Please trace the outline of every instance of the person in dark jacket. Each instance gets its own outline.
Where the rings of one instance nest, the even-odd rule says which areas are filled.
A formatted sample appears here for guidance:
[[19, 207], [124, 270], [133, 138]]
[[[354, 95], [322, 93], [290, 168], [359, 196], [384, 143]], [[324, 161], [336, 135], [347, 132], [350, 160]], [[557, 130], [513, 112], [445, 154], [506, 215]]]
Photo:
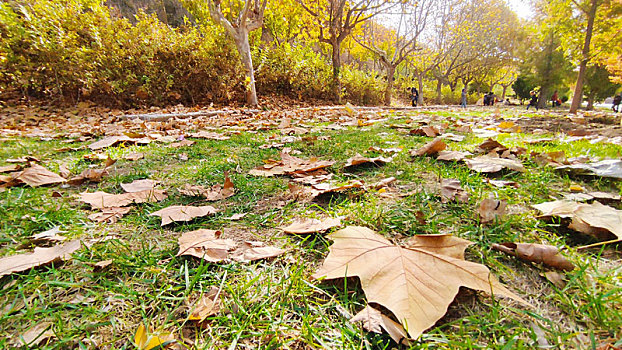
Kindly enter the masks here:
[[538, 101], [538, 97], [537, 94], [533, 91], [531, 91], [530, 94], [530, 101], [528, 105], [526, 110], [529, 110], [529, 107], [535, 107], [537, 111], [538, 109], [537, 105]]
[[614, 97], [612, 106], [612, 110], [617, 113], [621, 111], [620, 105], [622, 102], [622, 92]]
[[416, 87], [412, 87], [409, 89], [411, 94], [410, 97], [411, 101], [411, 105], [414, 107], [416, 107], [418, 102], [419, 94], [418, 89], [417, 91]]

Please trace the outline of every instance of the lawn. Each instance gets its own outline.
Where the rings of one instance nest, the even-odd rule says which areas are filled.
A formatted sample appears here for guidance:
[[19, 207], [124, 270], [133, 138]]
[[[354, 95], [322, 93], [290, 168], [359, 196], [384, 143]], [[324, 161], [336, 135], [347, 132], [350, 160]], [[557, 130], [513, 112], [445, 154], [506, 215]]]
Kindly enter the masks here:
[[[33, 329], [42, 334], [29, 348], [55, 349], [78, 348], [119, 349], [150, 348], [134, 339], [142, 324], [149, 338], [175, 339], [161, 348], [198, 349], [394, 349], [523, 349], [536, 347], [602, 349], [608, 344], [622, 347], [622, 258], [617, 244], [600, 244], [597, 238], [574, 231], [560, 218], [542, 219], [532, 205], [563, 198], [570, 193], [606, 192], [614, 197], [622, 193], [621, 181], [607, 177], [578, 175], [541, 162], [536, 154], [563, 151], [566, 157], [621, 158], [620, 127], [604, 123], [600, 113], [572, 119], [553, 112], [524, 113], [522, 109], [381, 109], [350, 112], [336, 107], [261, 112], [255, 115], [234, 111], [213, 117], [183, 118], [160, 121], [120, 120], [111, 112], [91, 108], [65, 111], [18, 109], [8, 111], [0, 126], [0, 166], [11, 165], [7, 160], [31, 156], [52, 172], [70, 171], [72, 177], [88, 169], [102, 169], [106, 158], [116, 159], [99, 181], [31, 187], [25, 184], [0, 187], [0, 258], [31, 252], [35, 246], [51, 246], [61, 243], [34, 241], [31, 236], [57, 227], [68, 240], [80, 239], [83, 245], [66, 260], [5, 275], [0, 280], [0, 348], [9, 348], [24, 342]], [[341, 217], [342, 226], [365, 226], [398, 245], [415, 235], [448, 234], [474, 242], [466, 249], [466, 260], [487, 266], [500, 282], [530, 305], [462, 287], [443, 317], [409, 345], [398, 345], [388, 334], [369, 332], [348, 320], [367, 305], [367, 296], [357, 277], [320, 280], [313, 278], [329, 252], [331, 231], [294, 236], [281, 230], [298, 218], [332, 218]], [[432, 156], [414, 156], [410, 154], [435, 138], [413, 134], [414, 129], [435, 126], [450, 150], [474, 152], [489, 136], [511, 150], [524, 147], [515, 157], [527, 171], [504, 170], [481, 174], [460, 161], [441, 161]], [[218, 262], [177, 254], [181, 234], [200, 229], [221, 230], [221, 237], [238, 242], [259, 241], [286, 251], [278, 256], [246, 262], [228, 258]], [[335, 161], [327, 169], [335, 186], [358, 182], [361, 186], [305, 197], [290, 190], [292, 175], [254, 176], [248, 171], [279, 159], [283, 150], [297, 158]], [[140, 179], [154, 179], [168, 195], [165, 200], [127, 205], [132, 210], [114, 223], [92, 221], [88, 216], [99, 211], [79, 200], [79, 193], [100, 191], [122, 195], [121, 185]], [[537, 243], [556, 246], [576, 269], [554, 274], [562, 280], [552, 281], [548, 266], [522, 261], [492, 249], [492, 245], [507, 242]], [[218, 213], [161, 226], [160, 218], [149, 214], [174, 205], [214, 206]], [[181, 193], [186, 184], [210, 187], [223, 184], [227, 173], [236, 190], [230, 197], [211, 202]], [[478, 206], [486, 197], [508, 202], [504, 215], [484, 224], [478, 214]], [[188, 318], [199, 300], [216, 289], [219, 309], [199, 322]], [[468, 197], [464, 202], [441, 197], [441, 179], [457, 179]], [[368, 157], [391, 157], [391, 162], [343, 168], [348, 159], [358, 154]], [[124, 135], [131, 139], [94, 151], [87, 146], [110, 135]], [[221, 140], [190, 136], [200, 131], [229, 137]], [[510, 180], [516, 184], [496, 187], [489, 180]], [[385, 186], [370, 186], [391, 176], [396, 180]], [[194, 141], [193, 145], [172, 147], [182, 139]], [[618, 197], [606, 205], [619, 209], [622, 205]], [[125, 159], [135, 153], [144, 155], [140, 160]], [[398, 152], [386, 153], [378, 149], [399, 148]], [[381, 311], [400, 322], [385, 308]]]

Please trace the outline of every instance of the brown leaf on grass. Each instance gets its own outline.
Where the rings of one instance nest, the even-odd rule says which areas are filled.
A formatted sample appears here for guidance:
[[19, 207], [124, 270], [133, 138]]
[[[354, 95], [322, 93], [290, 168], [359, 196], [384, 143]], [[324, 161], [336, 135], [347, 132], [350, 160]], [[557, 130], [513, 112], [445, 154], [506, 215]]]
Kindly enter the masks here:
[[410, 154], [412, 156], [433, 155], [438, 153], [446, 149], [447, 145], [442, 139], [437, 137], [433, 140], [417, 150], [411, 150]]
[[161, 217], [162, 221], [161, 226], [164, 226], [173, 222], [190, 221], [196, 218], [214, 214], [218, 212], [218, 210], [211, 206], [202, 206], [198, 207], [194, 206], [181, 206], [177, 205], [175, 206], [171, 206], [149, 214], [151, 216], [157, 216]]
[[520, 186], [517, 182], [513, 181], [501, 180], [487, 179], [482, 180], [498, 188], [502, 188], [508, 186], [510, 186], [516, 188], [520, 187]]
[[484, 173], [493, 173], [498, 172], [506, 168], [517, 171], [521, 172], [525, 172], [526, 170], [520, 161], [511, 159], [490, 157], [491, 156], [481, 156], [470, 159], [463, 159], [469, 169], [479, 172]]
[[396, 177], [389, 177], [376, 182], [371, 184], [367, 186], [368, 188], [379, 189], [386, 187], [387, 187], [398, 179], [394, 178]]
[[93, 150], [97, 150], [113, 146], [122, 142], [126, 142], [135, 141], [135, 140], [127, 136], [123, 135], [124, 136], [113, 136], [105, 137], [102, 139], [89, 145], [89, 149]]
[[557, 152], [538, 153], [534, 152], [530, 153], [533, 160], [540, 165], [547, 165], [557, 167], [568, 163], [566, 156], [564, 151], [555, 151]]
[[188, 318], [189, 321], [203, 322], [207, 317], [215, 315], [220, 311], [220, 307], [221, 303], [219, 298], [220, 290], [217, 288], [212, 286], [193, 306], [192, 310]]
[[291, 234], [303, 234], [322, 233], [327, 231], [332, 228], [341, 226], [341, 216], [336, 218], [327, 218], [322, 220], [309, 218], [299, 218], [295, 219], [293, 223], [285, 227], [280, 228], [285, 232]]
[[410, 130], [409, 134], [412, 135], [420, 136], [435, 137], [439, 135], [440, 134], [439, 129], [433, 126], [423, 126], [423, 127], [415, 129]]
[[163, 190], [147, 190], [138, 192], [118, 194], [111, 194], [100, 191], [92, 193], [83, 192], [78, 195], [81, 197], [77, 200], [87, 203], [93, 208], [101, 209], [115, 207], [123, 207], [135, 203], [156, 202], [161, 201], [167, 198], [167, 193]]
[[543, 273], [542, 275], [554, 285], [560, 289], [565, 287], [566, 285], [563, 274], [556, 271], [551, 270]]
[[31, 166], [22, 171], [18, 173], [13, 173], [13, 181], [20, 183], [24, 183], [32, 187], [36, 187], [46, 185], [62, 183], [68, 181], [55, 173], [50, 171], [42, 166], [37, 164], [31, 164]]
[[132, 161], [136, 161], [144, 158], [144, 153], [131, 153], [124, 156], [123, 155], [123, 159], [129, 160]]
[[499, 200], [491, 198], [487, 198], [482, 201], [478, 209], [478, 213], [480, 218], [480, 223], [486, 223], [491, 222], [500, 217], [504, 215], [507, 202], [503, 200]]
[[363, 227], [347, 227], [328, 236], [334, 242], [320, 270], [315, 273], [312, 277], [331, 279], [349, 277], [359, 277], [368, 302], [378, 303], [391, 311], [401, 323], [407, 325], [409, 335], [413, 338], [417, 338], [427, 329], [432, 326], [442, 317], [462, 286], [496, 295], [503, 295], [524, 302], [521, 298], [512, 293], [497, 281], [485, 266], [475, 263], [436, 253], [433, 247], [429, 250], [421, 248], [404, 248], [393, 244], [373, 231]]
[[381, 334], [383, 329], [387, 332], [392, 339], [398, 344], [403, 344], [408, 345], [408, 339], [407, 341], [408, 334], [401, 325], [382, 313], [378, 310], [367, 305], [367, 306], [350, 319], [349, 321], [353, 323], [357, 322], [361, 322], [364, 329], [370, 332]]
[[178, 142], [171, 143], [169, 146], [169, 147], [173, 148], [188, 147], [193, 145], [197, 142], [190, 140], [185, 139]]
[[139, 179], [134, 181], [130, 183], [121, 183], [120, 185], [125, 192], [130, 193], [146, 191], [155, 189], [155, 187], [158, 183], [157, 181], [149, 179]]
[[101, 212], [94, 213], [89, 215], [88, 218], [93, 221], [98, 222], [106, 222], [110, 224], [117, 222], [122, 216], [126, 214], [132, 209], [129, 207], [111, 207], [109, 208], [102, 208]]
[[17, 347], [32, 347], [34, 348], [44, 341], [56, 336], [52, 329], [53, 324], [50, 322], [37, 322], [35, 326], [19, 336], [15, 339], [14, 344]]
[[200, 132], [191, 133], [187, 136], [194, 138], [200, 138], [214, 140], [226, 140], [230, 139], [230, 137], [214, 132], [202, 131], [198, 131]]
[[5, 161], [8, 163], [27, 163], [34, 162], [39, 163], [42, 161], [41, 160], [33, 156], [29, 156], [31, 155], [23, 157], [18, 158], [14, 158], [6, 159]]
[[452, 151], [442, 151], [438, 153], [437, 160], [450, 161], [460, 161], [462, 160], [466, 157], [471, 155], [471, 153], [470, 152]]
[[240, 262], [248, 262], [262, 259], [266, 259], [275, 257], [287, 252], [283, 249], [271, 246], [266, 246], [263, 242], [255, 241], [247, 241], [242, 243], [238, 248], [231, 253], [231, 259]]
[[293, 182], [311, 185], [317, 184], [331, 180], [334, 174], [326, 172], [324, 169], [321, 169], [316, 171], [308, 173], [300, 174], [296, 173], [292, 174], [293, 178]]
[[231, 239], [224, 239], [218, 238], [222, 232], [204, 229], [184, 233], [179, 239], [179, 250], [176, 256], [185, 255], [190, 255], [211, 262], [218, 262], [229, 259], [241, 262], [245, 262], [267, 258], [275, 257], [285, 252], [285, 250], [269, 246], [265, 246], [262, 242], [248, 241], [241, 244]]
[[78, 175], [66, 181], [70, 184], [75, 186], [80, 185], [87, 181], [94, 182], [101, 182], [103, 177], [109, 173], [106, 168], [102, 169], [87, 169]]
[[161, 330], [152, 332], [141, 323], [138, 328], [134, 336], [134, 342], [138, 349], [142, 350], [163, 349], [167, 348], [167, 344], [173, 344], [177, 341], [174, 336], [171, 332]]
[[24, 271], [34, 267], [41, 266], [56, 261], [69, 259], [72, 253], [79, 249], [82, 243], [78, 240], [74, 240], [66, 243], [48, 248], [36, 247], [32, 253], [28, 253], [9, 256], [0, 259], [0, 277], [16, 272]]
[[198, 185], [192, 185], [186, 184], [183, 189], [179, 189], [179, 192], [185, 195], [190, 196], [201, 196], [205, 197], [207, 201], [216, 201], [230, 197], [235, 194], [235, 189], [233, 183], [229, 177], [227, 172], [225, 172], [225, 181], [223, 186], [215, 185], [208, 189], [202, 186]]
[[95, 272], [100, 271], [111, 265], [113, 262], [113, 260], [109, 259], [111, 260], [106, 260], [100, 261], [92, 265]]
[[550, 217], [557, 216], [563, 218], [571, 218], [571, 222], [568, 227], [577, 231], [593, 236], [599, 240], [610, 240], [614, 235], [618, 239], [622, 239], [622, 211], [602, 204], [598, 202], [594, 202], [590, 204], [585, 204], [562, 200], [562, 201], [547, 202], [531, 206], [543, 213], [539, 217]]
[[290, 175], [294, 173], [307, 173], [328, 167], [334, 164], [334, 161], [322, 161], [314, 158], [307, 160], [295, 157], [286, 152], [281, 152], [281, 161], [272, 160], [268, 160], [266, 164], [253, 169], [249, 173], [250, 175], [259, 176], [264, 176], [268, 177], [276, 175]]
[[11, 164], [13, 165], [1, 166], [0, 169], [0, 173], [14, 172], [22, 169], [22, 166], [18, 164]]
[[508, 150], [508, 148], [497, 141], [490, 138], [489, 138], [477, 147], [477, 151], [481, 153], [488, 153], [493, 152], [498, 153], [502, 153], [507, 150]]
[[622, 179], [622, 160], [616, 159], [605, 159], [600, 161], [583, 164], [582, 163], [567, 165], [559, 166], [554, 169], [559, 170], [565, 169], [579, 175], [588, 175], [604, 177], [608, 177], [618, 179]]
[[355, 156], [348, 159], [347, 160], [344, 168], [348, 168], [357, 166], [367, 164], [383, 165], [392, 161], [392, 158], [386, 158], [382, 157], [370, 158], [364, 157], [360, 154], [356, 154]]
[[459, 202], [464, 203], [468, 202], [469, 194], [462, 188], [459, 180], [455, 179], [441, 179], [441, 200], [444, 204], [450, 201], [455, 201]]
[[564, 257], [560, 255], [557, 247], [546, 245], [530, 243], [503, 243], [501, 244], [492, 244], [492, 249], [500, 251], [517, 257], [522, 260], [542, 264], [549, 267], [561, 270], [571, 271], [575, 268], [573, 264]]
[[33, 235], [30, 239], [32, 243], [36, 244], [42, 242], [60, 242], [64, 241], [68, 238], [58, 234], [67, 232], [65, 231], [61, 231], [60, 228], [57, 226], [53, 228]]

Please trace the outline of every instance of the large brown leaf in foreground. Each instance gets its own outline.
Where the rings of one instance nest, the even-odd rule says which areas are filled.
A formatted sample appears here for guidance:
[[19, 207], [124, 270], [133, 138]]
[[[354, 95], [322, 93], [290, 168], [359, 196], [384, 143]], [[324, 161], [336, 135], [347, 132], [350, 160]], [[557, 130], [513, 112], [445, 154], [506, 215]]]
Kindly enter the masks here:
[[515, 295], [498, 282], [483, 265], [438, 253], [439, 246], [430, 243], [409, 249], [393, 245], [386, 239], [368, 228], [352, 226], [338, 231], [329, 236], [335, 242], [330, 248], [330, 252], [319, 271], [313, 277], [330, 279], [356, 276], [360, 278], [362, 287], [367, 297], [367, 301], [380, 304], [389, 309], [406, 328], [410, 337], [417, 338], [427, 329], [435, 324], [446, 312], [449, 305], [454, 299], [461, 286], [490, 293], [503, 295], [522, 301], [519, 297]]
[[74, 240], [61, 245], [54, 246], [49, 248], [36, 247], [32, 253], [21, 254], [10, 256], [0, 259], [0, 277], [16, 272], [19, 272], [27, 270], [31, 268], [47, 264], [56, 261], [70, 258], [71, 254], [81, 247], [81, 242], [78, 240]]
[[211, 214], [215, 214], [218, 210], [211, 206], [202, 206], [198, 207], [194, 206], [171, 206], [149, 214], [152, 216], [160, 216], [162, 220], [161, 226], [164, 226], [173, 222], [186, 221], [190, 221], [194, 219], [194, 218], [206, 216]]
[[37, 164], [33, 164], [28, 168], [14, 176], [14, 181], [21, 182], [31, 186], [32, 187], [36, 187], [44, 185], [56, 184], [68, 181], [59, 175], [55, 173], [50, 171], [44, 167]]
[[591, 204], [583, 204], [565, 200], [559, 201], [546, 202], [532, 206], [542, 212], [541, 217], [550, 217], [557, 216], [563, 218], [571, 218], [571, 222], [568, 227], [582, 233], [588, 234], [593, 236], [600, 240], [607, 240], [612, 238], [612, 235], [617, 237], [617, 239], [622, 239], [622, 211], [602, 204], [598, 202], [594, 202]]

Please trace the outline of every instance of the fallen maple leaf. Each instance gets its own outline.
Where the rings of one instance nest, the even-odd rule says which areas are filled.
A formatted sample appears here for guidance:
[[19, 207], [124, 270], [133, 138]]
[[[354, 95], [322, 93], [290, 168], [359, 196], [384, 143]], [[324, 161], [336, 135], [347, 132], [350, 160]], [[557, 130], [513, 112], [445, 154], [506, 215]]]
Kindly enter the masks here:
[[440, 151], [436, 159], [438, 160], [451, 161], [460, 161], [464, 159], [466, 157], [471, 155], [471, 153], [469, 152], [453, 151]]
[[140, 192], [144, 191], [153, 190], [158, 183], [157, 181], [149, 179], [141, 179], [139, 180], [135, 180], [130, 183], [121, 183], [120, 185], [125, 192], [129, 193]]
[[500, 251], [510, 255], [515, 256], [522, 260], [537, 263], [541, 263], [549, 267], [561, 270], [572, 271], [575, 267], [573, 264], [560, 254], [558, 248], [554, 246], [530, 243], [504, 243], [500, 244], [492, 244], [492, 249]]
[[505, 168], [521, 172], [525, 172], [526, 170], [520, 161], [511, 159], [490, 157], [491, 156], [480, 156], [475, 158], [467, 159], [463, 159], [469, 169], [479, 172], [486, 173], [494, 173], [500, 171]]
[[105, 137], [102, 139], [89, 145], [89, 149], [93, 150], [97, 150], [116, 145], [117, 144], [123, 142], [135, 141], [135, 140], [127, 136], [123, 135], [124, 136], [113, 136]]
[[307, 218], [298, 218], [294, 220], [294, 222], [287, 226], [281, 228], [284, 232], [292, 234], [303, 234], [322, 233], [327, 231], [332, 228], [341, 226], [341, 217], [335, 218], [328, 218], [323, 220]]
[[257, 260], [270, 258], [278, 256], [286, 252], [286, 251], [280, 248], [275, 247], [271, 246], [266, 246], [263, 242], [255, 241], [245, 241], [235, 250], [231, 254], [231, 259], [240, 262], [248, 262]]
[[67, 239], [65, 236], [59, 235], [59, 233], [64, 233], [67, 231], [61, 231], [60, 228], [57, 226], [53, 228], [36, 234], [31, 237], [31, 242], [35, 244], [41, 242], [61, 242]]
[[239, 244], [235, 241], [230, 239], [219, 239], [220, 231], [216, 231], [204, 229], [183, 233], [179, 240], [179, 250], [176, 256], [185, 255], [190, 255], [211, 262], [219, 262], [226, 259], [230, 259], [241, 262], [245, 262], [267, 258], [276, 257], [286, 251], [276, 247], [266, 246], [261, 242], [249, 241]]
[[549, 217], [558, 216], [564, 218], [571, 218], [571, 222], [568, 227], [575, 230], [586, 234], [591, 235], [600, 240], [609, 240], [613, 234], [618, 239], [622, 239], [622, 211], [602, 204], [598, 202], [594, 202], [590, 204], [585, 204], [568, 201], [558, 201], [547, 202], [531, 206], [542, 212], [541, 217]]
[[353, 167], [360, 165], [367, 164], [371, 163], [377, 165], [382, 165], [388, 163], [392, 161], [392, 158], [386, 158], [382, 157], [370, 158], [364, 157], [360, 154], [356, 154], [355, 156], [348, 159], [347, 160], [345, 165], [344, 168], [348, 168]]
[[289, 175], [295, 173], [307, 173], [328, 167], [334, 164], [334, 161], [321, 161], [313, 158], [308, 160], [295, 157], [286, 152], [281, 152], [281, 161], [268, 160], [268, 164], [250, 170], [249, 175], [260, 176], [264, 176], [268, 177], [276, 175]]
[[107, 208], [102, 208], [102, 212], [94, 213], [88, 216], [89, 219], [96, 222], [106, 222], [110, 224], [117, 222], [122, 216], [128, 213], [132, 209], [129, 207], [111, 207]]
[[382, 313], [378, 310], [367, 305], [367, 306], [350, 319], [349, 321], [353, 323], [356, 322], [361, 322], [364, 329], [368, 331], [380, 334], [383, 328], [397, 344], [401, 344], [408, 345], [407, 334], [403, 327], [401, 325]]
[[36, 347], [42, 342], [50, 338], [55, 337], [55, 334], [52, 329], [53, 323], [45, 321], [47, 322], [39, 322], [33, 327], [20, 336], [14, 341], [14, 345], [21, 348], [22, 347]]
[[23, 182], [32, 187], [36, 187], [44, 185], [56, 184], [66, 182], [64, 178], [40, 165], [36, 164], [31, 164], [31, 166], [22, 171], [18, 173], [13, 173], [13, 180], [17, 182]]
[[17, 164], [11, 164], [13, 165], [1, 166], [0, 169], [0, 173], [13, 172], [18, 171], [22, 169], [21, 165]]
[[504, 215], [504, 212], [507, 205], [506, 201], [489, 198], [483, 200], [480, 204], [478, 211], [481, 223], [487, 223], [492, 221]]
[[524, 302], [521, 298], [515, 295], [496, 280], [485, 266], [439, 253], [440, 246], [430, 245], [424, 248], [405, 248], [391, 244], [388, 240], [368, 228], [351, 226], [338, 231], [328, 236], [334, 242], [320, 270], [315, 273], [312, 277], [330, 279], [350, 277], [359, 277], [368, 302], [377, 303], [389, 309], [406, 328], [411, 338], [417, 338], [427, 329], [432, 326], [442, 317], [462, 286], [492, 294], [499, 294]]
[[157, 216], [161, 217], [162, 221], [161, 226], [164, 226], [173, 222], [185, 221], [189, 221], [195, 219], [193, 218], [201, 217], [217, 213], [218, 211], [217, 209], [211, 206], [202, 206], [198, 207], [194, 206], [181, 206], [178, 205], [165, 208], [149, 214], [151, 216]]
[[78, 240], [74, 240], [66, 243], [48, 248], [36, 247], [32, 253], [28, 253], [9, 256], [0, 259], [0, 277], [16, 272], [19, 272], [27, 270], [31, 268], [47, 264], [56, 261], [69, 259], [72, 253], [79, 249], [82, 243]]
[[420, 136], [435, 137], [439, 135], [440, 134], [439, 129], [433, 126], [423, 126], [423, 127], [415, 129], [410, 130], [409, 134], [412, 135]]
[[442, 139], [437, 137], [433, 140], [417, 150], [410, 151], [411, 156], [433, 155], [442, 151], [446, 149], [447, 145]]
[[441, 200], [444, 204], [450, 201], [456, 201], [464, 203], [468, 202], [469, 194], [462, 188], [459, 180], [455, 179], [441, 179]]
[[100, 191], [92, 193], [83, 192], [79, 194], [79, 200], [88, 204], [93, 208], [101, 209], [115, 207], [123, 207], [135, 203], [155, 202], [165, 200], [167, 197], [165, 190], [144, 190], [146, 191], [118, 194], [111, 194]]
[[222, 187], [218, 184], [213, 186], [209, 189], [199, 185], [192, 185], [186, 184], [183, 189], [180, 189], [179, 192], [185, 195], [192, 196], [201, 196], [205, 197], [207, 201], [216, 201], [230, 197], [235, 194], [235, 189], [233, 183], [229, 177], [227, 172], [225, 172], [225, 177], [224, 184]]
[[124, 156], [123, 155], [123, 159], [129, 160], [132, 161], [136, 161], [144, 158], [144, 153], [131, 153]]
[[203, 322], [207, 317], [212, 316], [216, 314], [220, 311], [220, 299], [218, 298], [220, 293], [220, 289], [212, 286], [195, 304], [192, 311], [188, 317], [189, 321]]

